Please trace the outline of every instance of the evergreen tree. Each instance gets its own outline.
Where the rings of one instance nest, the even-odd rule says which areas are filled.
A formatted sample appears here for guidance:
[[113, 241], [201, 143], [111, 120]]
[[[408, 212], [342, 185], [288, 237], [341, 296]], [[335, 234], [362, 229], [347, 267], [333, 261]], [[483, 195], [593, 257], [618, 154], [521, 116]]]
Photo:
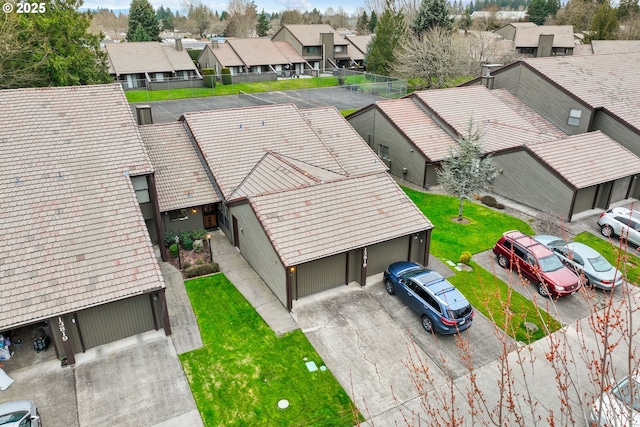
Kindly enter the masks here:
[[446, 29], [452, 29], [452, 20], [449, 18], [450, 12], [448, 4], [445, 0], [422, 0], [419, 9], [411, 26], [411, 30], [415, 36], [419, 36], [425, 32], [437, 26]]
[[618, 7], [618, 20], [622, 20], [626, 18], [630, 15], [637, 15], [640, 11], [640, 7], [638, 4], [638, 0], [620, 0]]
[[396, 61], [396, 55], [401, 44], [406, 35], [407, 30], [403, 14], [395, 8], [395, 0], [386, 0], [386, 4], [385, 9], [376, 26], [376, 32], [368, 46], [365, 61], [367, 71], [374, 73], [385, 75], [389, 75]]
[[263, 9], [259, 15], [258, 16], [258, 21], [256, 27], [256, 32], [259, 37], [266, 37], [270, 29], [270, 20]]
[[142, 32], [138, 32], [138, 26], [141, 25], [144, 32], [151, 41], [161, 41], [160, 35], [160, 27], [156, 15], [152, 6], [148, 0], [132, 0], [129, 10], [127, 40], [130, 41], [145, 41], [136, 39], [136, 33], [142, 36]]
[[174, 16], [170, 8], [168, 6], [166, 9], [161, 5], [156, 11], [156, 16], [160, 24], [160, 27], [164, 30], [173, 30], [174, 26], [173, 19], [174, 21]]
[[587, 37], [588, 41], [595, 40], [611, 40], [615, 39], [616, 32], [619, 26], [619, 22], [617, 16], [617, 11], [611, 7], [608, 1], [604, 1], [598, 8], [591, 23], [590, 32]]
[[359, 15], [356, 25], [356, 29], [360, 35], [369, 34], [369, 18], [365, 10], [360, 17]]
[[135, 31], [134, 30], [133, 41], [142, 42], [152, 41], [150, 37], [146, 32], [144, 28], [141, 24], [138, 24]]
[[375, 33], [377, 25], [377, 15], [375, 11], [373, 11], [372, 10], [371, 15], [369, 22], [369, 32], [371, 33]]
[[543, 25], [547, 16], [547, 0], [531, 0], [527, 10], [529, 18], [529, 21], [534, 23], [537, 25]]

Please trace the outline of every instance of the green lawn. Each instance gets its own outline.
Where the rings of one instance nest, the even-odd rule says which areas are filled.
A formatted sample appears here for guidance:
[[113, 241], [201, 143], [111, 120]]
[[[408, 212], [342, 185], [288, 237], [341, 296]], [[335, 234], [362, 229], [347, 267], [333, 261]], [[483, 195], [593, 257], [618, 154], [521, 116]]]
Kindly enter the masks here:
[[[588, 232], [584, 232], [577, 235], [574, 240], [588, 245], [596, 250], [606, 258], [611, 264], [615, 266], [623, 273], [630, 284], [638, 285], [640, 276], [640, 258], [632, 254], [628, 254], [619, 247], [620, 241], [615, 239], [611, 242], [602, 239]], [[618, 260], [620, 254], [624, 254], [626, 258], [621, 258], [619, 264]]]
[[253, 93], [288, 90], [338, 86], [338, 81], [337, 77], [331, 76], [327, 77], [288, 79], [282, 79], [275, 81], [229, 84], [231, 85], [223, 85], [219, 83], [215, 88], [192, 88], [149, 91], [145, 89], [137, 90], [129, 90], [125, 92], [128, 102], [142, 102], [215, 96], [232, 95], [238, 94], [240, 90], [246, 93]]
[[[324, 364], [300, 329], [278, 338], [252, 307], [222, 273], [186, 281], [185, 283], [199, 326], [205, 347], [179, 356], [200, 412], [206, 426], [353, 426], [363, 419], [358, 412], [354, 414], [350, 398], [333, 376], [329, 370], [310, 372], [304, 363], [312, 360], [319, 367]], [[286, 398], [291, 405], [283, 411], [277, 408], [277, 402]]]
[[[526, 222], [476, 203], [465, 201], [463, 216], [469, 223], [460, 224], [451, 218], [457, 218], [459, 203], [458, 199], [448, 196], [420, 192], [406, 188], [402, 188], [434, 225], [430, 253], [443, 261], [450, 260], [457, 263], [463, 251], [468, 251], [474, 254], [491, 249], [505, 230], [517, 229], [527, 234], [534, 234], [530, 225]], [[449, 280], [464, 294], [474, 307], [491, 319], [511, 336], [520, 341], [527, 342], [536, 340], [553, 331], [559, 329], [561, 325], [543, 310], [539, 309], [528, 299], [513, 291], [510, 286], [498, 279], [494, 275], [472, 262], [473, 270], [459, 272]], [[539, 326], [539, 331], [530, 337], [522, 324], [526, 320]], [[506, 322], [504, 313], [514, 313]]]

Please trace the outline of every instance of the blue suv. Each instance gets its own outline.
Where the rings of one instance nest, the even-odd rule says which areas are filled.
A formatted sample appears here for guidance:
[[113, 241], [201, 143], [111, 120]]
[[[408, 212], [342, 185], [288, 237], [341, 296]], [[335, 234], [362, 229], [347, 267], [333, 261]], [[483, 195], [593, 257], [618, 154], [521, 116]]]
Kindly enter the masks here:
[[387, 292], [391, 295], [395, 294], [414, 310], [421, 317], [423, 327], [429, 332], [436, 332], [440, 334], [453, 334], [465, 330], [471, 326], [474, 313], [472, 306], [458, 290], [438, 273], [413, 262], [397, 262], [388, 266], [384, 273], [384, 282]]

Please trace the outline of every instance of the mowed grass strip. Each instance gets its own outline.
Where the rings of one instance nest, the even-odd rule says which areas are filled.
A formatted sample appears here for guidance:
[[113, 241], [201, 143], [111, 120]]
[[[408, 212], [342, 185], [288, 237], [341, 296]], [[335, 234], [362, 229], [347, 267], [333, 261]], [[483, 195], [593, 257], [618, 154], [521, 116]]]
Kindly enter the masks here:
[[610, 241], [602, 239], [588, 232], [582, 232], [576, 236], [574, 240], [585, 244], [596, 250], [614, 266], [618, 268], [624, 275], [628, 283], [635, 285], [639, 285], [640, 271], [640, 259], [632, 253], [632, 247], [627, 248], [630, 250], [625, 251], [619, 240], [614, 238]]
[[[360, 414], [353, 411], [351, 400], [329, 370], [310, 372], [304, 363], [312, 361], [320, 368], [323, 362], [303, 333], [298, 330], [279, 337], [268, 327], [254, 309], [223, 274], [189, 280], [185, 283], [199, 326], [204, 346], [200, 349], [181, 355], [181, 361], [199, 410], [206, 426], [351, 426], [362, 420]], [[290, 407], [282, 410], [277, 407], [280, 399], [288, 399]]]
[[[456, 263], [464, 250], [475, 254], [491, 249], [505, 231], [516, 229], [531, 235], [535, 233], [527, 222], [476, 203], [465, 201], [463, 216], [466, 222], [462, 223], [457, 222], [459, 200], [453, 197], [416, 191], [408, 188], [403, 188], [406, 193], [434, 225], [430, 253], [444, 261], [450, 260]], [[516, 340], [524, 342], [534, 341], [560, 328], [561, 324], [545, 311], [535, 306], [533, 302], [516, 292], [507, 284], [495, 277], [495, 275], [472, 262], [473, 271], [463, 271], [448, 279], [457, 288], [461, 291], [474, 307], [480, 311]], [[529, 334], [524, 326], [525, 320], [535, 324], [540, 328], [533, 334]]]
[[332, 76], [330, 77], [304, 78], [294, 79], [282, 79], [275, 81], [244, 83], [238, 83], [223, 85], [219, 81], [215, 88], [187, 88], [160, 90], [147, 90], [145, 89], [124, 91], [129, 102], [142, 102], [205, 97], [231, 95], [235, 95], [242, 91], [246, 93], [254, 93], [274, 91], [292, 90], [316, 88], [337, 86], [339, 85], [337, 77]]

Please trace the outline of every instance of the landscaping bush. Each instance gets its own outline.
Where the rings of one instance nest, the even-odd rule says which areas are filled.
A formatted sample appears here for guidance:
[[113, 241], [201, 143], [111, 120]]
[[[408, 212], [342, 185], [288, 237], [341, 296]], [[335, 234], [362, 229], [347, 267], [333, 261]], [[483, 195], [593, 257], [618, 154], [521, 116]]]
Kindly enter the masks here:
[[174, 258], [178, 256], [178, 253], [179, 249], [177, 244], [175, 243], [174, 243], [169, 246], [170, 253]]
[[496, 209], [500, 209], [501, 210], [505, 209], [505, 205], [501, 204], [502, 203], [497, 203], [495, 207]]
[[482, 195], [481, 202], [484, 204], [491, 207], [497, 207], [498, 204], [496, 200], [493, 196], [487, 195], [483, 196]]
[[215, 88], [216, 82], [216, 74], [215, 69], [209, 68], [204, 68], [202, 71], [203, 82], [203, 86], [209, 88]]
[[221, 71], [221, 78], [223, 85], [228, 85], [232, 84], [232, 80], [231, 71], [229, 68], [222, 68]]
[[196, 261], [196, 265], [204, 265], [205, 263], [205, 261], [203, 259], [199, 258]]
[[179, 234], [180, 240], [180, 242], [184, 242], [185, 238], [186, 239], [194, 240], [193, 239], [191, 236], [191, 232], [189, 231], [180, 231], [180, 236]]
[[203, 240], [198, 239], [193, 241], [193, 248], [194, 252], [198, 253], [202, 252], [204, 244], [203, 245]]
[[191, 238], [187, 237], [187, 238], [182, 239], [182, 247], [186, 250], [192, 250], [193, 248], [193, 241]]
[[472, 258], [472, 254], [468, 251], [465, 251], [460, 255], [459, 262], [466, 265], [469, 265]]
[[186, 269], [190, 267], [191, 267], [191, 263], [188, 261], [184, 261], [182, 264], [183, 268]]
[[205, 264], [193, 266], [185, 269], [184, 271], [186, 278], [190, 278], [214, 273], [219, 272], [219, 265], [216, 263], [212, 263], [210, 264]]
[[205, 239], [207, 235], [207, 231], [203, 228], [192, 231], [190, 234], [191, 239], [195, 241], [198, 240], [203, 240]]
[[178, 234], [174, 231], [166, 231], [164, 234], [165, 245], [168, 247], [169, 247], [173, 244], [175, 244], [175, 238], [177, 235]]

